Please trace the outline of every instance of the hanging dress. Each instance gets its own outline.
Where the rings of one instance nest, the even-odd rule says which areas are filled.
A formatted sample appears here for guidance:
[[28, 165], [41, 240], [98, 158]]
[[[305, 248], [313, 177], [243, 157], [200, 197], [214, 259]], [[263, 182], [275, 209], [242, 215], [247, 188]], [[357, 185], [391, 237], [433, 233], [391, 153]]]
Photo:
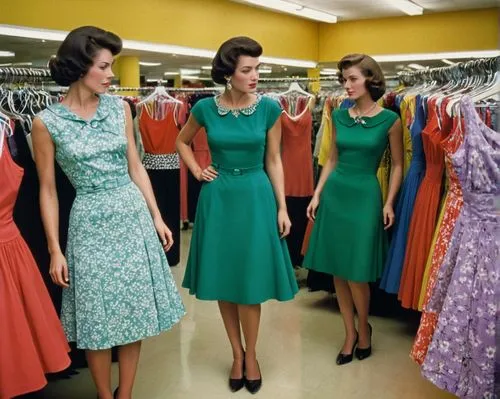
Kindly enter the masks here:
[[47, 383], [45, 374], [58, 372], [67, 368], [71, 364], [68, 355], [69, 347], [60, 322], [37, 266], [30, 251], [13, 220], [13, 211], [24, 171], [12, 160], [4, 133], [0, 135], [0, 140], [3, 140], [0, 156], [0, 324], [0, 398], [10, 398], [42, 389]]
[[422, 133], [422, 138], [426, 161], [426, 172], [418, 191], [410, 224], [407, 241], [405, 256], [398, 297], [403, 307], [417, 309], [424, 271], [438, 217], [439, 206], [441, 200], [442, 180], [444, 169], [444, 153], [439, 143], [449, 132], [440, 130], [437, 111], [435, 105], [435, 100], [428, 100], [428, 122]]
[[121, 98], [99, 94], [97, 111], [90, 121], [83, 119], [58, 102], [50, 106], [39, 114], [39, 119], [45, 124], [54, 143], [56, 159], [76, 190], [76, 197], [71, 210], [66, 257], [69, 273], [69, 287], [63, 290], [62, 311], [61, 318], [68, 340], [76, 343], [78, 348], [99, 350], [134, 342], [156, 335], [174, 326], [184, 314], [184, 309], [144, 197], [130, 177], [128, 170], [124, 107]]
[[281, 114], [281, 110], [277, 102], [265, 96], [258, 96], [254, 104], [246, 108], [235, 110], [226, 109], [219, 101], [219, 96], [198, 101], [191, 112], [198, 123], [206, 129], [213, 165], [220, 175], [213, 181], [203, 183], [198, 204], [187, 265], [182, 287], [188, 288], [190, 293], [203, 300], [220, 300], [240, 304], [257, 304], [273, 299], [284, 301], [293, 299], [298, 289], [286, 242], [279, 237], [276, 200], [271, 182], [264, 168], [267, 134]]
[[419, 188], [425, 174], [425, 157], [422, 140], [422, 131], [425, 125], [426, 119], [425, 105], [421, 96], [416, 96], [416, 103], [415, 120], [410, 128], [412, 147], [412, 157], [408, 172], [405, 178], [397, 200], [395, 212], [395, 221], [392, 234], [392, 238], [380, 285], [380, 287], [388, 293], [397, 294], [399, 290], [401, 275], [403, 269], [409, 228], [416, 198]]
[[422, 306], [423, 310], [418, 331], [410, 355], [413, 360], [420, 364], [423, 363], [437, 323], [437, 314], [432, 312], [427, 311], [427, 307], [434, 290], [438, 273], [450, 245], [453, 232], [463, 204], [463, 197], [459, 179], [452, 163], [452, 156], [460, 147], [464, 139], [463, 130], [458, 124], [457, 117], [454, 121], [453, 133], [446, 139], [441, 144], [445, 152], [445, 161], [449, 179], [449, 186], [444, 208], [444, 214], [432, 256], [430, 269], [427, 272], [428, 276], [426, 285], [424, 276], [425, 291]]
[[471, 99], [466, 96], [461, 101], [461, 110], [465, 120], [464, 143], [452, 157], [453, 165], [460, 180], [463, 196], [463, 207], [457, 220], [446, 256], [439, 270], [436, 284], [427, 309], [439, 315], [437, 325], [422, 368], [422, 375], [442, 389], [464, 399], [494, 398], [495, 362], [497, 354], [498, 288], [500, 283], [499, 268], [500, 246], [500, 215], [494, 201], [500, 194], [500, 135], [486, 126], [477, 114]]
[[174, 244], [167, 254], [169, 265], [174, 266], [180, 262], [180, 255], [181, 187], [180, 160], [175, 147], [175, 143], [179, 132], [176, 117], [180, 109], [184, 109], [184, 105], [175, 103], [158, 104], [163, 107], [166, 115], [163, 119], [155, 119], [149, 114], [147, 106], [143, 105], [140, 115], [139, 126], [144, 145], [145, 153], [143, 164], [149, 176], [159, 210], [163, 219], [171, 231], [174, 239]]

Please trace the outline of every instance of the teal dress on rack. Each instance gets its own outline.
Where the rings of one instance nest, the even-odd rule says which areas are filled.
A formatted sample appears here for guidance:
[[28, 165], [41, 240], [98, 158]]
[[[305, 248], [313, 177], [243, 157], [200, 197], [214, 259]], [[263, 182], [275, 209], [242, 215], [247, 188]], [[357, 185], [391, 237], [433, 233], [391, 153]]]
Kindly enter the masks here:
[[254, 104], [247, 108], [236, 110], [225, 109], [220, 103], [218, 96], [201, 100], [192, 108], [192, 114], [198, 123], [205, 127], [214, 167], [220, 175], [212, 182], [203, 183], [199, 199], [189, 255], [183, 286], [198, 298], [204, 300], [221, 300], [239, 304], [258, 304], [270, 299], [283, 301], [292, 299], [298, 289], [286, 242], [279, 237], [276, 200], [270, 180], [264, 168], [267, 132], [281, 115], [281, 109], [275, 101], [266, 97], [258, 96]]
[[66, 255], [69, 273], [69, 288], [63, 289], [61, 321], [69, 341], [76, 342], [78, 349], [105, 349], [137, 341], [169, 329], [181, 319], [185, 311], [143, 195], [130, 178], [128, 169], [124, 106], [120, 98], [108, 95], [100, 95], [97, 111], [91, 120], [86, 121], [59, 103], [50, 106], [38, 115], [47, 128], [55, 146], [56, 159], [76, 190], [76, 197], [71, 210]]

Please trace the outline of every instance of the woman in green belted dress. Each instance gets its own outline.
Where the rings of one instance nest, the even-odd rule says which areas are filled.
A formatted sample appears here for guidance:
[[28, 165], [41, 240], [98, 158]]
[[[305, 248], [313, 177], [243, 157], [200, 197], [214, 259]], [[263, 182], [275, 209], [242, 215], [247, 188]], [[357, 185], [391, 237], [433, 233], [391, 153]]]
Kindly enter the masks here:
[[[193, 107], [190, 118], [178, 137], [177, 146], [179, 153], [195, 177], [203, 183], [198, 205], [187, 267], [183, 283], [197, 298], [204, 300], [217, 300], [233, 352], [233, 365], [229, 382], [231, 390], [236, 391], [245, 385], [250, 392], [255, 393], [260, 389], [262, 379], [256, 356], [256, 344], [260, 319], [261, 303], [270, 299], [285, 301], [293, 298], [298, 288], [284, 237], [289, 233], [291, 225], [285, 204], [283, 171], [280, 155], [281, 126], [280, 121], [281, 108], [274, 100], [255, 94], [258, 80], [259, 57], [262, 53], [261, 45], [249, 38], [240, 37], [229, 40], [222, 45], [212, 62], [212, 78], [216, 83], [227, 84], [224, 94], [201, 100]], [[189, 145], [202, 125], [206, 129], [213, 165], [204, 170], [197, 164]], [[241, 328], [245, 337], [246, 353], [241, 340]]]
[[[62, 103], [53, 104], [39, 114], [34, 121], [32, 134], [40, 185], [41, 210], [51, 257], [50, 274], [53, 282], [63, 287], [62, 311], [61, 318], [68, 340], [76, 342], [78, 348], [85, 349], [90, 370], [101, 399], [113, 399], [110, 383], [111, 375], [111, 347], [118, 346], [120, 385], [114, 396], [120, 399], [130, 399], [139, 358], [141, 340], [169, 329], [184, 315], [184, 309], [164, 253], [172, 244], [172, 234], [161, 218], [148, 177], [140, 161], [135, 147], [130, 106], [117, 97], [104, 94], [113, 76], [111, 69], [113, 57], [121, 51], [121, 39], [115, 35], [95, 27], [82, 27], [70, 32], [58, 50], [57, 56], [50, 61], [51, 74], [55, 82], [70, 88]], [[58, 233], [58, 206], [54, 172], [54, 157], [76, 189], [76, 197], [71, 210], [66, 256], [62, 255]]]

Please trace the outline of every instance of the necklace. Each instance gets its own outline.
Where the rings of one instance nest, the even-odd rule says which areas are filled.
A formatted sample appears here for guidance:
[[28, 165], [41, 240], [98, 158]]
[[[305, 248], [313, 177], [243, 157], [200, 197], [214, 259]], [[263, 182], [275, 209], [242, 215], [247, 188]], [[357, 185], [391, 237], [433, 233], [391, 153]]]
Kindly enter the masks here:
[[362, 118], [365, 116], [370, 113], [376, 108], [377, 104], [378, 103], [374, 103], [372, 107], [367, 111], [363, 113], [360, 112], [358, 106], [355, 106], [356, 115], [354, 118], [355, 123], [365, 125], [366, 123], [366, 121]]

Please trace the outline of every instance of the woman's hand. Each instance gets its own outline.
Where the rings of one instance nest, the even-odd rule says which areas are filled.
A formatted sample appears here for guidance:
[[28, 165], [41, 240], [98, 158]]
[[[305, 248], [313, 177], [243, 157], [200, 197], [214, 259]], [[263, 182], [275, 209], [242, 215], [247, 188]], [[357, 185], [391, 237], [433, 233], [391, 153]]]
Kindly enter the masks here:
[[313, 222], [315, 221], [317, 209], [319, 205], [319, 198], [315, 195], [314, 195], [311, 200], [310, 203], [307, 208], [307, 216], [310, 221]]
[[61, 252], [59, 252], [52, 255], [51, 254], [50, 269], [49, 273], [53, 282], [57, 285], [65, 288], [69, 288], [69, 278], [67, 262], [64, 256]]
[[282, 239], [289, 235], [291, 227], [291, 222], [288, 215], [287, 211], [284, 209], [280, 209], [278, 212], [278, 224], [280, 236], [281, 240]]
[[202, 170], [198, 176], [196, 176], [197, 180], [201, 182], [205, 181], [206, 182], [211, 182], [217, 178], [218, 176], [218, 172], [211, 166], [208, 167]]
[[163, 247], [166, 252], [170, 250], [174, 243], [172, 233], [165, 223], [164, 222], [161, 217], [159, 217], [154, 220], [154, 224], [157, 232], [159, 236]]
[[395, 216], [393, 208], [393, 206], [389, 204], [386, 204], [383, 209], [384, 230], [388, 230], [391, 226], [393, 226], [395, 220]]

